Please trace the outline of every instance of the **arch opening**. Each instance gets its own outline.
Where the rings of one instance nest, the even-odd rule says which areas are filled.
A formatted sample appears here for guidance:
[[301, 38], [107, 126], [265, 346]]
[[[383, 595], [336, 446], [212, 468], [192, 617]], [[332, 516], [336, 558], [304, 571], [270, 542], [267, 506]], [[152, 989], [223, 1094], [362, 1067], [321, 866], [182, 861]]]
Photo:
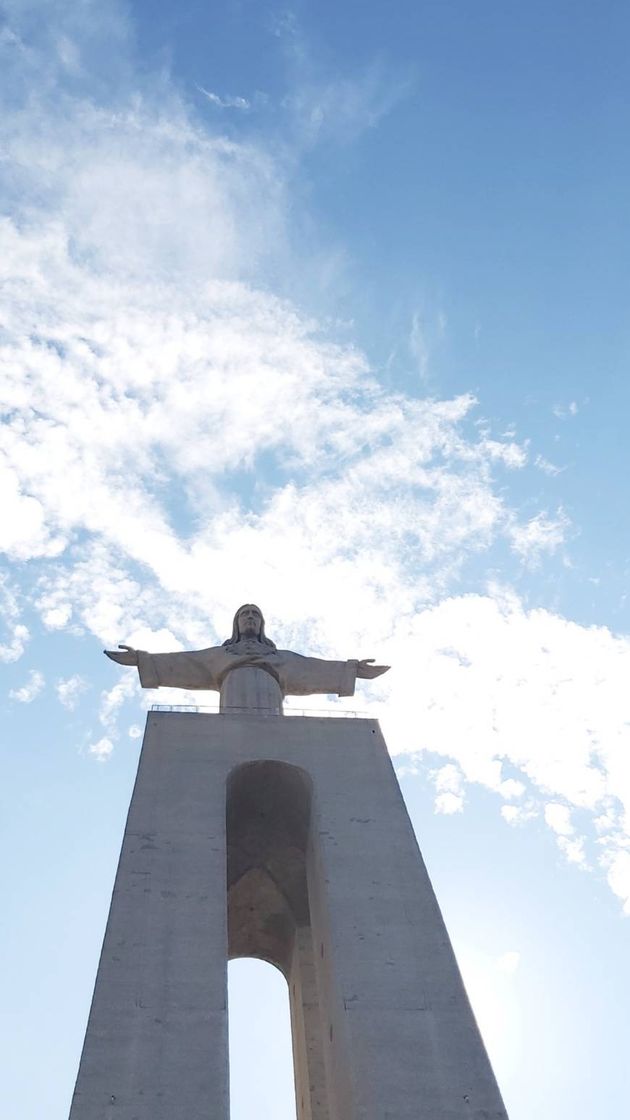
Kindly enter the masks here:
[[312, 782], [306, 771], [287, 763], [265, 760], [243, 764], [229, 774], [226, 799], [228, 959], [255, 958], [276, 966], [288, 982], [296, 1111], [298, 1120], [330, 1120], [318, 983], [318, 967], [313, 948], [308, 882], [309, 846], [312, 803]]
[[228, 958], [254, 957], [276, 965], [289, 978], [297, 928], [310, 926], [306, 864], [312, 798], [310, 778], [303, 770], [288, 764], [269, 761], [246, 763], [231, 773], [228, 780], [226, 817], [227, 835]]
[[230, 1120], [296, 1120], [296, 1113], [288, 985], [276, 968], [265, 962], [249, 958], [231, 961], [228, 969], [229, 1042], [230, 1066]]

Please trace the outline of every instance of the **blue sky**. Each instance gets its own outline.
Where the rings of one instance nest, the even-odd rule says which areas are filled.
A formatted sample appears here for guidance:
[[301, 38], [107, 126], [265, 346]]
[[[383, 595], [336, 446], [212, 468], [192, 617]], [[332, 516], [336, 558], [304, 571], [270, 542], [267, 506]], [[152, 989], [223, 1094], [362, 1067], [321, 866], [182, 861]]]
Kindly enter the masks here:
[[[628, 406], [628, 9], [620, 3], [228, 3], [221, 5], [8, 0], [0, 24], [2, 365], [0, 619], [3, 883], [1, 1046], [8, 1059], [2, 1106], [15, 1120], [62, 1120], [67, 1115], [147, 705], [188, 699], [172, 690], [141, 694], [134, 676], [107, 663], [101, 648], [124, 640], [147, 649], [200, 648], [227, 637], [233, 609], [242, 601], [259, 601], [277, 644], [324, 656], [375, 656], [394, 668], [346, 704], [380, 718], [512, 1120], [589, 1120], [626, 1100], [630, 807]], [[254, 964], [235, 967], [231, 1000], [235, 1053], [250, 1029], [277, 1041], [278, 1055], [234, 1093], [233, 1118], [293, 1116], [275, 1094], [288, 1077], [282, 1005], [272, 1023], [258, 1017], [284, 996], [269, 968], [255, 975], [248, 1028], [240, 1011]]]

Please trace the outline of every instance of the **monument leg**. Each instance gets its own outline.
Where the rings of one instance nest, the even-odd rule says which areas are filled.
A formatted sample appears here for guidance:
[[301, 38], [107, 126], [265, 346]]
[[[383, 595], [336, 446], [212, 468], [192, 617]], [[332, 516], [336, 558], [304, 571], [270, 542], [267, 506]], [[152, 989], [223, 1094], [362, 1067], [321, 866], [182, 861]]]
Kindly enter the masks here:
[[314, 753], [311, 773], [314, 787], [308, 867], [310, 904], [314, 927], [321, 926], [314, 953], [320, 979], [325, 1054], [333, 1069], [350, 1076], [341, 1120], [507, 1120], [505, 1109], [471, 1009], [437, 902], [419, 851], [382, 735], [375, 721], [332, 720], [325, 751]]
[[317, 975], [314, 960], [311, 926], [303, 926], [296, 930], [293, 959], [289, 982], [297, 1114], [298, 1120], [331, 1120], [327, 1102], [328, 1096], [322, 1041], [322, 1023], [317, 984]]
[[80, 1066], [69, 1120], [227, 1120], [228, 1108], [227, 973], [224, 783], [215, 784], [207, 760], [207, 744], [195, 736], [175, 737], [146, 735], [126, 828]]

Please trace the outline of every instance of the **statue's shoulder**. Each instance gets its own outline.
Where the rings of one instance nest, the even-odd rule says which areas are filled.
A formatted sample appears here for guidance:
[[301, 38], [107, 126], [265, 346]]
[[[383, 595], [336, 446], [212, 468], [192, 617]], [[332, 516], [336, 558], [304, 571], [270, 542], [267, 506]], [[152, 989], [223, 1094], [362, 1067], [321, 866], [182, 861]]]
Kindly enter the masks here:
[[227, 649], [220, 645], [197, 650], [183, 651], [182, 652], [197, 659], [210, 660], [225, 656], [227, 653]]

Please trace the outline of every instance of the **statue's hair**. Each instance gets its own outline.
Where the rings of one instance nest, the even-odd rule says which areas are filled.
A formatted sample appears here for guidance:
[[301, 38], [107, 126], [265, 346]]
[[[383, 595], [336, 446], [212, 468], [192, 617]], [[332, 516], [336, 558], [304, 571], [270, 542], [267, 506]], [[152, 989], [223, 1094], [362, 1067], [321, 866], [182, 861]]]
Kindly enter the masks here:
[[234, 616], [232, 634], [230, 638], [223, 643], [223, 647], [228, 647], [238, 642], [240, 638], [240, 632], [238, 619], [241, 611], [247, 607], [255, 607], [259, 612], [261, 616], [261, 629], [258, 639], [261, 643], [270, 647], [276, 649], [275, 643], [265, 635], [265, 626], [264, 617], [259, 607], [256, 604], [249, 603], [240, 605]]

